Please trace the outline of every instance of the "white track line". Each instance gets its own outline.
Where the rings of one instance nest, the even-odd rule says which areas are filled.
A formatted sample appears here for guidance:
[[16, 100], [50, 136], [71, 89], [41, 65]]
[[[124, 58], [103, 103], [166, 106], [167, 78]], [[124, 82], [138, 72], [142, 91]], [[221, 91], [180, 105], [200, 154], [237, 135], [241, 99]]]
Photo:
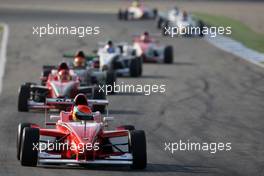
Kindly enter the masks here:
[[4, 23], [0, 23], [1, 26], [3, 26], [3, 32], [1, 44], [0, 53], [0, 94], [2, 91], [2, 85], [5, 69], [6, 58], [7, 48], [8, 39], [9, 33], [9, 29], [8, 25]]
[[225, 51], [233, 54], [240, 57], [241, 58], [257, 65], [264, 68], [264, 53], [261, 53], [256, 51], [249, 48], [248, 48], [239, 42], [232, 39], [231, 38], [220, 35], [216, 36], [218, 37], [213, 38], [209, 36], [205, 36], [206, 41], [207, 41], [213, 45]]

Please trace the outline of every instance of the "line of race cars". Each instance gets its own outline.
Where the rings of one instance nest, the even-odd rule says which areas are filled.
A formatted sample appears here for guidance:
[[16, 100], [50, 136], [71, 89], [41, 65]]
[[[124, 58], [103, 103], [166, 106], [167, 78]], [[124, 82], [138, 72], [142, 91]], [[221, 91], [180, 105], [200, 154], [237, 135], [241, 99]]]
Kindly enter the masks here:
[[[107, 85], [115, 85], [118, 76], [125, 76], [138, 77], [143, 74], [143, 62], [149, 62], [164, 63], [169, 64], [173, 63], [173, 50], [172, 46], [164, 46], [160, 44], [147, 32], [145, 32], [138, 36], [134, 36], [131, 44], [125, 42], [115, 43], [111, 41], [100, 43], [94, 53], [87, 55], [82, 51], [75, 53], [64, 53], [63, 57], [69, 60], [66, 62], [61, 62], [58, 66], [54, 65], [45, 65], [43, 66], [39, 84], [35, 83], [27, 82], [20, 86], [18, 98], [18, 111], [24, 112], [40, 110], [44, 110], [45, 114], [45, 127], [31, 123], [20, 123], [18, 127], [17, 138], [17, 158], [23, 166], [36, 166], [39, 164], [77, 164], [81, 165], [94, 164], [130, 165], [134, 169], [144, 169], [147, 165], [146, 138], [144, 130], [136, 130], [134, 126], [130, 125], [123, 125], [111, 130], [107, 130], [108, 122], [114, 118], [109, 116], [108, 111], [108, 101], [105, 91], [101, 91], [100, 86]], [[163, 15], [156, 9], [149, 9], [142, 6], [135, 1], [132, 6], [117, 13], [120, 20], [143, 19], [158, 19], [158, 27], [164, 26], [176, 23], [180, 26], [188, 26], [187, 24], [180, 24], [181, 18], [187, 18], [185, 14], [181, 12], [176, 8], [168, 12], [168, 15]], [[55, 115], [50, 113], [56, 111], [60, 112]], [[195, 23], [189, 22], [190, 26]]]
[[192, 16], [191, 14], [184, 10], [181, 10], [176, 6], [170, 10], [166, 12], [160, 12], [155, 8], [151, 9], [146, 7], [141, 3], [138, 0], [133, 2], [131, 6], [130, 6], [125, 9], [119, 9], [117, 16], [119, 20], [125, 20], [123, 21], [133, 20], [152, 19], [156, 19], [158, 29], [161, 29], [161, 34], [165, 36], [167, 36], [170, 34], [167, 29], [172, 28], [172, 32], [178, 35], [179, 36], [198, 36], [203, 37], [203, 33], [202, 32], [203, 28], [205, 25], [203, 21]]

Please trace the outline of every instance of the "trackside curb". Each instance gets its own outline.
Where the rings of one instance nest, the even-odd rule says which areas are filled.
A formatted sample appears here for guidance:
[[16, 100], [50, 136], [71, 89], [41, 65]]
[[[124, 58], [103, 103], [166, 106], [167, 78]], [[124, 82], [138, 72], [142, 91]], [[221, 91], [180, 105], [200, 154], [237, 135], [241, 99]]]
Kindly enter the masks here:
[[216, 36], [218, 37], [212, 38], [208, 36], [205, 36], [205, 40], [211, 44], [225, 51], [235, 55], [245, 60], [261, 67], [264, 68], [264, 53], [261, 53], [252, 49], [248, 48], [239, 42], [232, 39], [228, 37], [220, 35]]

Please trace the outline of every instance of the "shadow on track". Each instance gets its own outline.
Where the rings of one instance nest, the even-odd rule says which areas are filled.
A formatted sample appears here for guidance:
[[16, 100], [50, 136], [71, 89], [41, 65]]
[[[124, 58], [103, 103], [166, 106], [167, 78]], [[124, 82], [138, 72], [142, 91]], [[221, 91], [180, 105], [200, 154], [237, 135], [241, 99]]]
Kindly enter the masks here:
[[172, 173], [170, 172], [177, 173], [215, 173], [215, 171], [213, 171], [214, 167], [203, 166], [197, 165], [184, 165], [166, 164], [148, 164], [147, 168], [144, 170], [134, 170], [132, 169], [128, 166], [123, 166], [115, 165], [111, 166], [107, 165], [81, 165], [83, 166], [75, 165], [68, 166], [66, 165], [42, 165], [38, 166], [38, 167], [46, 169], [68, 169], [87, 170], [95, 170], [99, 172], [101, 171], [105, 171], [124, 172], [124, 171], [131, 172], [149, 172], [156, 173], [154, 172], [167, 173]]

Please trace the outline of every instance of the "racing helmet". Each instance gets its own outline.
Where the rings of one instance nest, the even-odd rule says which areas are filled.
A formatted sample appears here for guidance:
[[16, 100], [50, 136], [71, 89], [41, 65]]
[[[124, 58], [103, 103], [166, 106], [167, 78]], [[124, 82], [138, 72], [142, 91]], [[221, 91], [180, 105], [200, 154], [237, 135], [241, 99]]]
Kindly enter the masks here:
[[63, 62], [59, 64], [58, 68], [58, 72], [60, 72], [62, 70], [69, 70], [69, 67], [67, 63], [65, 62]]
[[74, 61], [73, 63], [75, 67], [84, 67], [86, 63], [85, 59], [85, 55], [83, 51], [78, 51], [75, 56]]
[[76, 96], [74, 99], [74, 105], [76, 106], [80, 105], [84, 105], [88, 106], [87, 99], [86, 95], [81, 93], [77, 95]]
[[86, 63], [85, 62], [85, 58], [83, 57], [75, 57], [74, 60], [74, 66], [77, 67], [84, 67]]
[[75, 57], [84, 57], [85, 59], [85, 55], [83, 51], [81, 50], [77, 51], [77, 53], [75, 55]]
[[149, 32], [145, 31], [141, 36], [141, 40], [145, 42], [149, 42], [150, 38], [149, 36]]
[[[92, 110], [86, 105], [76, 105], [73, 107], [72, 118], [74, 121], [79, 121], [81, 116], [90, 115], [92, 114]], [[94, 119], [89, 119], [92, 120]]]
[[58, 79], [63, 82], [68, 81], [69, 81], [71, 77], [70, 78], [69, 70], [65, 69], [63, 69], [59, 71], [58, 74]]
[[110, 53], [114, 53], [115, 51], [115, 49], [112, 41], [110, 39], [107, 43], [106, 48], [107, 52]]

